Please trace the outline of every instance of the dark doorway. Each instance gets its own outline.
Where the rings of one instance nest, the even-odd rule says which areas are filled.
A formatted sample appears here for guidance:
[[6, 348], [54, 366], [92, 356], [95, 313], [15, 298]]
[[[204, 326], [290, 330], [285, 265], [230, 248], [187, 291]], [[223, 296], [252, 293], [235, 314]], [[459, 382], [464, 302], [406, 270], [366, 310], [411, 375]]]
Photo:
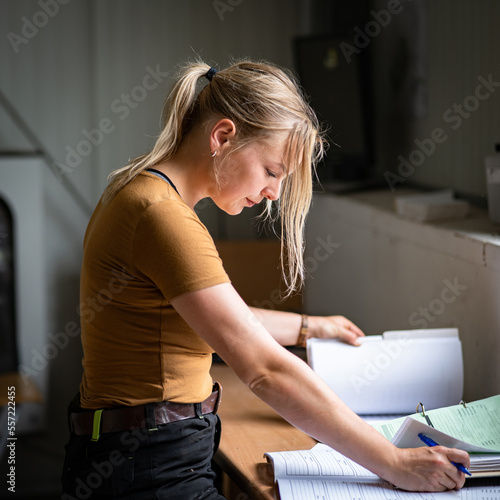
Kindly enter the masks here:
[[0, 198], [0, 373], [16, 371], [18, 367], [18, 361], [16, 340], [15, 302], [14, 271], [14, 224], [12, 214], [6, 202]]

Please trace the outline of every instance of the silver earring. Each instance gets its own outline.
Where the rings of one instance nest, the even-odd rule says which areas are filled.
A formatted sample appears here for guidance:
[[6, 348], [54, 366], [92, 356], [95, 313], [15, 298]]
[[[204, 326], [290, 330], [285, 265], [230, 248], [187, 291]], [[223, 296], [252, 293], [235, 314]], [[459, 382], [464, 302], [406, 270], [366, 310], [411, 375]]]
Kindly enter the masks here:
[[214, 158], [217, 154], [218, 151], [216, 149], [215, 151], [211, 153], [211, 157]]

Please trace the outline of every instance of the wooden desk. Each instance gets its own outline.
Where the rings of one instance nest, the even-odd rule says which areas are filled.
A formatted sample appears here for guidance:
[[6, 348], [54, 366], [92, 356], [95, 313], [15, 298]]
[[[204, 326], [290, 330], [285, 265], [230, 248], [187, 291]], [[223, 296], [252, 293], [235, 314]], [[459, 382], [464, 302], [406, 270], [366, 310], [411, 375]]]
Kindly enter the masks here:
[[29, 378], [23, 378], [18, 372], [8, 372], [0, 374], [0, 390], [2, 391], [0, 395], [0, 406], [7, 406], [9, 401], [7, 388], [11, 387], [15, 387], [15, 399], [16, 405], [27, 402], [42, 403], [43, 399], [38, 389]]
[[223, 364], [214, 364], [211, 371], [213, 379], [222, 385], [222, 400], [219, 412], [222, 422], [222, 436], [220, 446], [215, 458], [217, 464], [227, 476], [246, 496], [231, 494], [231, 484], [224, 483], [224, 493], [230, 500], [232, 496], [239, 499], [248, 498], [255, 500], [274, 500], [279, 498], [269, 466], [263, 456], [265, 452], [299, 449], [309, 449], [316, 444], [316, 441], [289, 424], [272, 409], [253, 394], [236, 376], [229, 367]]
[[[42, 403], [43, 399], [37, 387], [28, 379], [23, 378], [18, 372], [9, 372], [0, 374], [0, 457], [1, 459], [6, 449], [7, 442], [9, 437], [7, 432], [12, 416], [17, 423], [22, 404], [27, 402], [36, 403]], [[14, 392], [13, 399], [8, 399], [9, 392]], [[13, 387], [14, 389], [10, 391], [8, 389]]]

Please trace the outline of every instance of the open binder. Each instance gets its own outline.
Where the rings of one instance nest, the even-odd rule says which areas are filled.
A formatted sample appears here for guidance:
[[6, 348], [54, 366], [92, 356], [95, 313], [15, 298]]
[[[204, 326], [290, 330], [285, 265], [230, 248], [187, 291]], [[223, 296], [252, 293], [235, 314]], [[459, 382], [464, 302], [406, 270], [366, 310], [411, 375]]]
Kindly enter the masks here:
[[500, 394], [492, 397], [468, 403], [462, 401], [458, 404], [447, 407], [426, 411], [423, 404], [419, 403], [416, 413], [408, 416], [380, 423], [372, 423], [374, 427], [397, 446], [401, 448], [411, 448], [423, 446], [418, 436], [419, 432], [424, 434], [443, 446], [465, 450], [470, 454], [471, 464], [469, 469], [473, 478], [481, 477], [500, 476]]
[[[266, 453], [265, 457], [272, 466], [282, 499], [311, 500], [335, 498], [358, 500], [430, 499], [434, 500], [455, 499], [468, 499], [489, 500], [500, 497], [500, 481], [496, 479], [485, 482], [470, 480], [468, 475], [465, 487], [458, 491], [447, 491], [439, 493], [415, 493], [398, 490], [378, 476], [331, 448], [321, 443], [309, 450], [302, 450]], [[463, 449], [470, 453], [470, 465], [471, 479], [500, 476], [500, 394], [490, 398], [427, 411], [420, 402], [418, 413], [372, 425], [400, 448], [424, 446], [417, 434], [423, 433], [441, 445]]]
[[361, 347], [356, 348], [335, 340], [310, 339], [307, 343], [308, 362], [316, 373], [331, 387], [348, 406], [360, 415], [406, 415], [402, 417], [373, 423], [374, 427], [398, 447], [420, 447], [424, 445], [417, 435], [423, 433], [441, 445], [463, 449], [471, 454], [471, 471], [473, 477], [486, 476], [500, 476], [500, 395], [470, 403], [462, 402], [463, 384], [462, 348], [456, 328], [384, 332], [382, 336], [370, 336], [361, 339]]
[[462, 348], [457, 328], [408, 330], [389, 331], [377, 336], [360, 337], [361, 346], [355, 348], [337, 340], [311, 339], [307, 340], [307, 356], [309, 365], [337, 394], [352, 410], [361, 415], [383, 414], [388, 415], [406, 415], [415, 411], [416, 404], [420, 401], [425, 401], [426, 408], [431, 409], [451, 405], [462, 399], [464, 378], [463, 369]]
[[[384, 335], [361, 338], [361, 347], [356, 348], [334, 340], [310, 339], [307, 343], [308, 362], [313, 369], [354, 411], [363, 416], [378, 415], [385, 417], [383, 421], [370, 424], [400, 448], [425, 446], [417, 435], [421, 432], [441, 445], [463, 449], [471, 455], [471, 479], [500, 476], [500, 395], [470, 403], [462, 402], [463, 384], [462, 350], [457, 328], [384, 332]], [[354, 500], [453, 499], [469, 499], [488, 500], [500, 497], [500, 479], [490, 479], [484, 485], [468, 478], [464, 489], [437, 493], [417, 493], [398, 490], [376, 475], [326, 445], [320, 443], [310, 450], [302, 450], [266, 453], [265, 457], [272, 466], [282, 499], [310, 500], [341, 498]], [[400, 414], [409, 415], [396, 418]]]

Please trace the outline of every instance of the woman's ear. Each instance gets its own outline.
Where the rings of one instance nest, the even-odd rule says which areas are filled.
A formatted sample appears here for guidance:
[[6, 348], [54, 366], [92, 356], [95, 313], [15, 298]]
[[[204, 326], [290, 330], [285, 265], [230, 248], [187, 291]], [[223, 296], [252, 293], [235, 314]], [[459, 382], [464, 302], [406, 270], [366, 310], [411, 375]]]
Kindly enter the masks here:
[[226, 149], [230, 146], [230, 142], [235, 138], [236, 134], [236, 127], [233, 121], [229, 119], [225, 118], [218, 121], [212, 128], [210, 135], [210, 148], [212, 153], [217, 152], [221, 153], [225, 149]]

